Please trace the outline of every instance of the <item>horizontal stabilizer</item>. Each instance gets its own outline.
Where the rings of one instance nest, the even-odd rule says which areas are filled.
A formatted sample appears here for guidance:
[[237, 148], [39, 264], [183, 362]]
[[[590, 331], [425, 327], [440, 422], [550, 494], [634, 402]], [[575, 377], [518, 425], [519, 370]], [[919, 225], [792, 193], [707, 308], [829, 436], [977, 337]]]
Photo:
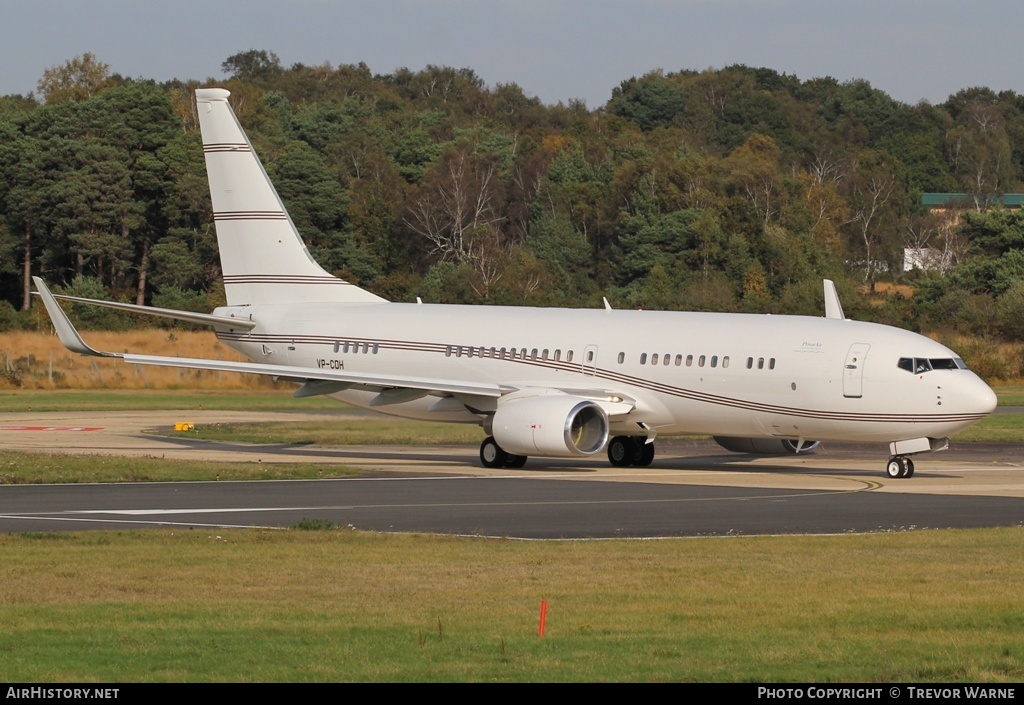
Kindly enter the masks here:
[[196, 324], [243, 330], [250, 330], [256, 326], [256, 322], [246, 318], [237, 318], [148, 306], [61, 295], [52, 295], [56, 299], [126, 311], [140, 314], [166, 318]]

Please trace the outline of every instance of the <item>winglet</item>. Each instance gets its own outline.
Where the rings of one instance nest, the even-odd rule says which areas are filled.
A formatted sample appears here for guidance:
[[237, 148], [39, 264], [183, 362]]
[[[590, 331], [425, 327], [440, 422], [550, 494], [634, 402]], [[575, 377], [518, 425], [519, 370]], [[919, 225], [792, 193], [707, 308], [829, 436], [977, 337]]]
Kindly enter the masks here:
[[832, 318], [841, 320], [845, 320], [844, 314], [834, 282], [828, 279], [823, 279], [824, 289], [825, 311], [825, 318]]
[[34, 283], [54, 326], [61, 343], [69, 350], [85, 355], [104, 357], [121, 357], [120, 355], [98, 351], [86, 344], [41, 278], [33, 277]]

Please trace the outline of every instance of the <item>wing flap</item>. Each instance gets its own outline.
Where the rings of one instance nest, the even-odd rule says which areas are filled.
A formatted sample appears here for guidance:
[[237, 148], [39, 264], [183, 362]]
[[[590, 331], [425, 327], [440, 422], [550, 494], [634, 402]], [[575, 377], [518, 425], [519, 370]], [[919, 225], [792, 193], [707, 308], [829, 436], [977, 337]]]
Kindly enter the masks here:
[[422, 378], [310, 368], [297, 366], [189, 358], [183, 358], [125, 353], [113, 355], [122, 358], [126, 363], [135, 364], [255, 374], [305, 381], [314, 380], [344, 383], [381, 390], [396, 388], [455, 394], [472, 394], [489, 397], [500, 397], [504, 391], [497, 384], [466, 382], [429, 378]]

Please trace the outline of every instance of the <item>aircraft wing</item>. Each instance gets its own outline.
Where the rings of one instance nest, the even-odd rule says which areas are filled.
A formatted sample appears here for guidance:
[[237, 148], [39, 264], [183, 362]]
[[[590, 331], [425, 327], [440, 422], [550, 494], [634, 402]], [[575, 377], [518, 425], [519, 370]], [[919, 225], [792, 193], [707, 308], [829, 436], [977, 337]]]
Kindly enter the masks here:
[[[49, 289], [39, 277], [33, 277], [37, 289], [63, 345], [71, 351], [90, 356], [117, 358], [132, 364], [245, 373], [268, 376], [302, 385], [293, 395], [299, 397], [331, 394], [353, 388], [360, 388], [379, 393], [369, 405], [382, 406], [409, 401], [430, 394], [444, 397], [453, 396], [485, 413], [487, 409], [494, 410], [494, 400], [510, 393], [527, 390], [519, 386], [436, 378], [414, 377], [284, 365], [100, 351], [87, 344], [75, 328]], [[248, 320], [126, 304], [113, 305], [109, 302], [63, 296], [59, 298], [83, 303], [101, 305], [209, 325], [250, 328], [256, 325]], [[617, 392], [596, 388], [578, 388], [570, 385], [553, 391], [595, 401], [611, 416], [627, 414], [635, 408], [636, 400]]]
[[[465, 394], [486, 397], [499, 397], [513, 389], [494, 384], [352, 372], [304, 367], [218, 360], [107, 352], [94, 349], [84, 341], [43, 281], [35, 276], [34, 282], [63, 345], [71, 351], [90, 356], [119, 358], [128, 363], [135, 364], [258, 374], [303, 383], [304, 387], [297, 392], [297, 396], [331, 393], [358, 386], [376, 390], [417, 390], [424, 393]], [[236, 319], [208, 321], [208, 323], [237, 325]], [[124, 304], [137, 311], [148, 308]], [[208, 316], [214, 320], [222, 317]]]

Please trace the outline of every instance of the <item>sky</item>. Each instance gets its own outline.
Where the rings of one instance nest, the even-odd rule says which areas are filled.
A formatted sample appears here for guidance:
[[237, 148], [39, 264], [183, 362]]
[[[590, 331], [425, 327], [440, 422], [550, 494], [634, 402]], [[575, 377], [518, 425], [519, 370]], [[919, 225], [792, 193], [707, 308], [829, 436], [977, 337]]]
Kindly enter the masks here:
[[0, 95], [32, 93], [44, 70], [88, 51], [123, 76], [158, 80], [224, 78], [220, 65], [229, 55], [255, 48], [276, 52], [284, 66], [365, 63], [377, 74], [403, 67], [418, 70], [429, 64], [472, 68], [486, 84], [513, 83], [548, 104], [582, 99], [592, 109], [605, 104], [621, 81], [653, 71], [701, 70], [739, 64], [767, 67], [805, 80], [829, 75], [841, 81], [864, 79], [899, 101], [940, 103], [963, 88], [979, 86], [1024, 93], [1021, 40], [1024, 27], [1024, 2], [1009, 0], [582, 0], [0, 0]]

